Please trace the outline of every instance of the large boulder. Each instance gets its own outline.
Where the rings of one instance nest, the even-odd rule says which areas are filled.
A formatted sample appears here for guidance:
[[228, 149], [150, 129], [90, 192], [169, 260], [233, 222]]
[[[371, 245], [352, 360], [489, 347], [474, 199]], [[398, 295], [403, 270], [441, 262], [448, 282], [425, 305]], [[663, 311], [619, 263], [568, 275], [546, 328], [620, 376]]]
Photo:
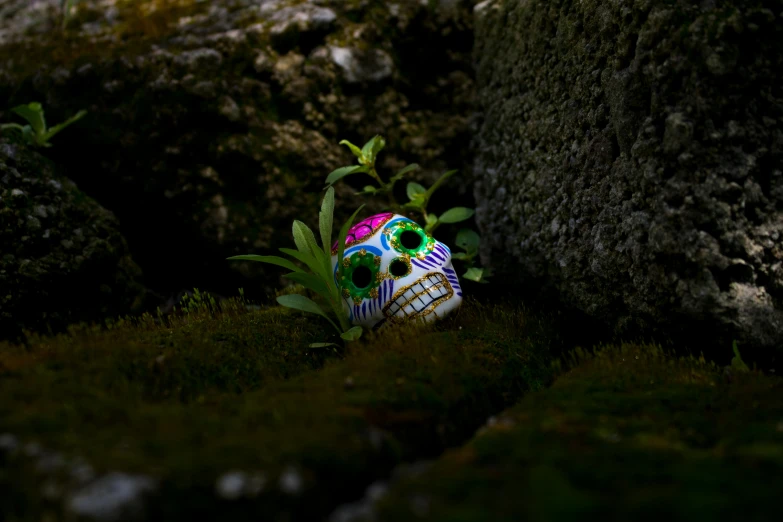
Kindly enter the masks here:
[[[197, 286], [229, 295], [244, 285], [249, 294], [264, 274], [270, 288], [278, 285], [279, 269], [225, 262], [228, 255], [271, 252], [291, 244], [290, 227], [295, 218], [314, 225], [326, 175], [333, 169], [354, 161], [347, 149], [337, 144], [342, 138], [361, 143], [380, 132], [390, 144], [382, 155], [384, 174], [414, 161], [427, 168], [424, 177], [467, 165], [472, 92], [471, 65], [472, 2], [464, 0], [429, 5], [413, 0], [391, 3], [330, 0], [218, 0], [207, 2], [146, 0], [123, 1], [79, 0], [63, 25], [59, 0], [11, 0], [0, 24], [0, 99], [13, 104], [41, 101], [53, 122], [84, 108], [90, 112], [78, 127], [57, 136], [51, 155], [73, 173], [74, 181], [117, 215], [148, 284], [163, 294]], [[351, 194], [368, 181], [357, 176], [338, 186], [338, 222], [362, 202]]]
[[78, 189], [74, 183], [59, 174], [50, 161], [20, 145], [2, 139], [0, 143], [0, 262], [0, 339], [17, 338], [23, 329], [57, 331], [73, 322], [101, 320], [106, 317], [130, 312], [142, 305], [145, 294], [140, 282], [140, 270], [130, 257], [126, 242], [120, 232], [116, 217]]
[[486, 260], [517, 282], [541, 286], [594, 317], [606, 321], [620, 336], [654, 331], [699, 336], [704, 350], [730, 351], [732, 339], [770, 352], [783, 346], [783, 28], [783, 1], [582, 1], [491, 1], [477, 5], [476, 48], [478, 100], [484, 116], [477, 138], [477, 220], [483, 233]]

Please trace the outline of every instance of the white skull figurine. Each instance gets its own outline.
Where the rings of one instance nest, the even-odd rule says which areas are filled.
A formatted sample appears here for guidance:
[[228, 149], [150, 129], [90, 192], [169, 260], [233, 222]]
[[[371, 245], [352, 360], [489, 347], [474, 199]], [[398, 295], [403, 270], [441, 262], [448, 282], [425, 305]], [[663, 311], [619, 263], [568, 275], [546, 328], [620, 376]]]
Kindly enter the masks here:
[[367, 218], [353, 226], [348, 232], [342, 264], [342, 277], [338, 278], [337, 242], [332, 246], [332, 261], [335, 279], [342, 292], [351, 322], [371, 329], [392, 323], [419, 319], [430, 321], [441, 318], [458, 308], [462, 301], [462, 291], [451, 261], [451, 252], [446, 245], [436, 240], [415, 222], [403, 216], [391, 213], [382, 213]]

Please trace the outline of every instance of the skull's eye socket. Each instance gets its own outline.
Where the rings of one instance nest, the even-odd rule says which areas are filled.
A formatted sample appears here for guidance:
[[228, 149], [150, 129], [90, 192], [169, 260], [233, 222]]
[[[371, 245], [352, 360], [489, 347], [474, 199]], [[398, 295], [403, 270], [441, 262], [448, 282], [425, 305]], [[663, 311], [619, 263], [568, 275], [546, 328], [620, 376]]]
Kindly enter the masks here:
[[384, 234], [388, 237], [391, 244], [397, 252], [411, 256], [421, 257], [422, 255], [426, 255], [433, 250], [435, 242], [420, 226], [411, 221], [406, 220], [393, 223], [385, 230]]
[[422, 236], [416, 232], [409, 230], [405, 230], [400, 234], [399, 239], [401, 245], [406, 249], [410, 250], [414, 250], [418, 249], [421, 245], [422, 241]]
[[363, 289], [369, 286], [372, 281], [373, 272], [366, 266], [360, 265], [353, 272], [351, 276], [351, 280], [354, 285], [357, 289]]
[[389, 272], [393, 277], [398, 278], [403, 277], [409, 274], [411, 270], [410, 265], [399, 259], [394, 259], [396, 260], [392, 261], [389, 267]]
[[374, 255], [363, 248], [348, 257], [344, 257], [339, 277], [339, 282], [344, 298], [353, 300], [354, 304], [361, 304], [363, 299], [377, 297], [377, 289], [385, 274], [380, 274], [381, 255]]

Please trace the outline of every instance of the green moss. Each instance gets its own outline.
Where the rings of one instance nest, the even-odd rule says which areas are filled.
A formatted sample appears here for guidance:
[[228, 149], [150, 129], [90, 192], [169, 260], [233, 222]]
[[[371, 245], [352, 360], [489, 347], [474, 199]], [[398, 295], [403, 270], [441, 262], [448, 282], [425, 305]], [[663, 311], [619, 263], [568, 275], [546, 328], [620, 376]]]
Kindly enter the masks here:
[[[283, 514], [310, 519], [323, 516], [338, 503], [359, 494], [370, 481], [383, 477], [401, 460], [435, 456], [446, 447], [463, 442], [490, 414], [508, 406], [527, 390], [542, 388], [549, 379], [546, 336], [541, 324], [515, 309], [468, 302], [457, 317], [434, 327], [389, 331], [356, 343], [339, 360], [306, 350], [309, 341], [325, 339], [324, 327], [310, 317], [275, 309], [210, 317], [181, 318], [175, 326], [154, 326], [150, 318], [136, 326], [120, 325], [108, 332], [81, 332], [75, 338], [38, 339], [25, 348], [3, 345], [0, 349], [0, 426], [22, 439], [65, 454], [85, 456], [99, 471], [118, 470], [145, 473], [159, 480], [160, 488], [154, 511], [169, 520], [225, 510], [214, 494], [214, 483], [221, 474], [233, 469], [266, 474], [268, 487], [259, 496], [245, 502], [237, 517]], [[302, 492], [295, 499], [280, 494], [277, 477], [291, 465], [303, 479]], [[21, 456], [3, 486], [12, 487], [32, 466]], [[10, 499], [0, 509], [9, 511]]]
[[582, 520], [586, 518], [608, 520], [770, 520], [776, 517], [783, 461], [783, 381], [756, 373], [728, 374], [704, 360], [669, 358], [658, 348], [646, 346], [607, 347], [558, 378], [550, 389], [529, 395], [480, 432], [474, 440], [459, 450], [449, 452], [424, 474], [398, 482], [379, 506], [381, 520], [407, 520], [426, 515], [427, 520]]

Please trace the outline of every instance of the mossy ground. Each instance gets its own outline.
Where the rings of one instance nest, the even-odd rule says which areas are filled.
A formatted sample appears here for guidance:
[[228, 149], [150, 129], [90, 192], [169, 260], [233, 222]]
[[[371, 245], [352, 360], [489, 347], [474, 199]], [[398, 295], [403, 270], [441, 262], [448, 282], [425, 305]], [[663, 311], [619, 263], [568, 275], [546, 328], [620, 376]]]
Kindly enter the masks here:
[[[340, 502], [355, 498], [369, 482], [385, 477], [401, 461], [437, 456], [444, 448], [462, 443], [493, 413], [511, 405], [528, 390], [542, 389], [550, 380], [548, 324], [516, 308], [468, 301], [457, 316], [434, 327], [403, 329], [363, 339], [341, 354], [308, 350], [308, 343], [329, 339], [328, 325], [293, 312], [275, 308], [245, 313], [238, 305], [219, 315], [196, 309], [162, 326], [149, 316], [139, 322], [115, 324], [109, 331], [80, 330], [69, 336], [31, 339], [27, 346], [0, 345], [0, 430], [69, 457], [82, 456], [100, 472], [120, 471], [150, 475], [160, 484], [150, 517], [171, 520], [208, 515], [242, 519], [264, 515], [311, 521], [325, 515]], [[34, 474], [35, 463], [20, 452], [0, 474], [0, 511], [22, 520], [61, 516], [62, 501], [40, 502], [41, 479]], [[217, 498], [214, 485], [219, 476], [232, 469], [265, 475], [268, 486], [254, 498], [232, 503]], [[291, 496], [281, 493], [278, 479], [286, 469], [296, 469], [303, 482], [299, 494]], [[61, 487], [68, 489], [68, 479], [63, 478]]]
[[780, 520], [779, 495], [783, 488], [783, 380], [755, 373], [724, 370], [699, 358], [669, 358], [657, 347], [625, 345], [601, 349], [597, 356], [584, 358], [571, 370], [557, 378], [549, 389], [527, 395], [518, 405], [499, 416], [463, 448], [448, 453], [424, 474], [398, 482], [378, 507], [380, 520], [480, 521], [523, 520], [539, 521], [581, 520]]

